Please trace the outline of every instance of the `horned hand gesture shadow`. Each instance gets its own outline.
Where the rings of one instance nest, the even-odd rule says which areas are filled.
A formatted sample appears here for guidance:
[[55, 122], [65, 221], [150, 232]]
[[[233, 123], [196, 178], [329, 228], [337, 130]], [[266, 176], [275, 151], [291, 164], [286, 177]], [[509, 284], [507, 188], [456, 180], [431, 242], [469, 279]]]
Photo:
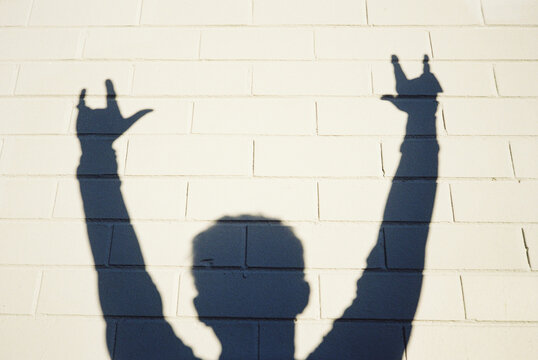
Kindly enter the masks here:
[[79, 113], [76, 126], [78, 134], [86, 133], [89, 134], [95, 133], [100, 134], [105, 134], [114, 136], [114, 141], [124, 133], [137, 121], [145, 115], [154, 110], [150, 109], [141, 110], [129, 117], [124, 118], [121, 113], [116, 98], [116, 94], [112, 81], [108, 79], [104, 82], [107, 90], [107, 103], [105, 108], [101, 109], [91, 109], [85, 104], [86, 89], [82, 89], [79, 98], [79, 102], [77, 106]]

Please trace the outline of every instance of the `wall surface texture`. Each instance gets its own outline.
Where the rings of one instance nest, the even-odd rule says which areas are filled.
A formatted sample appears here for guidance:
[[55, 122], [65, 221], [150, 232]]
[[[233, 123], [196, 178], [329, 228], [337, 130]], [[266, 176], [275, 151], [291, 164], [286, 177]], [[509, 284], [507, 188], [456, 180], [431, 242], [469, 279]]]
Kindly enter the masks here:
[[263, 359], [535, 359], [538, 349], [538, 0], [0, 0], [0, 359]]

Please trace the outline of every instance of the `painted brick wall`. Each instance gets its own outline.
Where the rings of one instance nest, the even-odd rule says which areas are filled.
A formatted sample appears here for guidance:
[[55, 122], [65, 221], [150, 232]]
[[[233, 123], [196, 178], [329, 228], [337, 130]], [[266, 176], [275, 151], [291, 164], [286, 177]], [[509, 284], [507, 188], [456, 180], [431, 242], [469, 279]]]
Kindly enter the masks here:
[[532, 359], [538, 350], [538, 1], [527, 0], [0, 0], [0, 301], [0, 359], [286, 359]]

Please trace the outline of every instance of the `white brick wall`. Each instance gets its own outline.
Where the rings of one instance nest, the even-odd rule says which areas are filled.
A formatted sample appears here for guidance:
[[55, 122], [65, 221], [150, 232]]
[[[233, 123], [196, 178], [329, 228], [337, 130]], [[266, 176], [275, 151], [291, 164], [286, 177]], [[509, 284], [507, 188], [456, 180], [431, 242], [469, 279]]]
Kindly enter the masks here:
[[[538, 351], [538, 65], [538, 1], [532, 0], [59, 0], [0, 0], [0, 292], [0, 359], [146, 359], [150, 358], [251, 359], [533, 359]], [[112, 80], [121, 117], [125, 119], [143, 109], [152, 109], [122, 135], [122, 121], [106, 100], [105, 79]], [[79, 95], [84, 88], [88, 116], [86, 128], [77, 128]], [[424, 85], [424, 55], [443, 92]], [[409, 83], [398, 88], [391, 56], [396, 54]], [[84, 166], [78, 169], [82, 150], [86, 150]]]

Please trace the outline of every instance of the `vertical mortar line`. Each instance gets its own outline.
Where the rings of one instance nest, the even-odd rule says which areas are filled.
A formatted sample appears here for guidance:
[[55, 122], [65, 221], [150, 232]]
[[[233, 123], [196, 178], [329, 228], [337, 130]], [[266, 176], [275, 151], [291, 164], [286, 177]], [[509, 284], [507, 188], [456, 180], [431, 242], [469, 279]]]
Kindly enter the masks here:
[[55, 193], [52, 207], [50, 217], [53, 218], [54, 214], [54, 210], [56, 206], [57, 199], [59, 190], [59, 180], [56, 180], [56, 182]]
[[193, 100], [191, 106], [191, 113], [190, 126], [189, 133], [192, 134], [193, 134], [194, 119], [195, 107], [195, 100]]
[[315, 119], [316, 135], [319, 135], [319, 122], [318, 107], [318, 103], [319, 102], [315, 101]]
[[316, 48], [316, 29], [313, 29], [312, 33], [313, 49], [313, 55], [315, 61], [318, 58]]
[[372, 25], [369, 23], [368, 8], [368, 0], [364, 0], [365, 12], [366, 24], [368, 25]]
[[[121, 170], [122, 175], [125, 175], [126, 173], [126, 169], [127, 165], [128, 155], [130, 144], [131, 137], [130, 136], [126, 138], [125, 153], [123, 167], [122, 172]], [[119, 171], [118, 172], [119, 174]]]
[[431, 31], [428, 31], [428, 36], [430, 48], [431, 53], [432, 57], [433, 60], [434, 57], [434, 53], [432, 39], [431, 35]]
[[318, 295], [319, 313], [319, 318], [322, 319], [322, 304], [321, 287], [321, 274], [318, 274], [317, 278], [318, 284]]
[[244, 263], [243, 268], [246, 269], [247, 269], [248, 265], [247, 262], [248, 238], [248, 232], [249, 228], [247, 223], [245, 226], [245, 238], [244, 255]]
[[190, 181], [187, 181], [186, 188], [185, 208], [184, 211], [184, 219], [188, 219], [187, 218], [188, 202], [189, 190]]
[[132, 63], [131, 66], [132, 72], [129, 87], [129, 93], [131, 96], [133, 95], [135, 78], [136, 68], [136, 63]]
[[464, 290], [462, 277], [461, 273], [459, 276], [461, 292], [463, 305], [465, 319], [467, 320], [468, 318], [466, 307], [466, 305], [464, 293]]
[[44, 271], [45, 270], [41, 269], [38, 275], [37, 283], [38, 285], [35, 291], [34, 292], [34, 296], [35, 302], [33, 305], [33, 318], [36, 319], [37, 315], [37, 311], [39, 300], [41, 294], [41, 290], [43, 286]]
[[251, 0], [251, 19], [250, 23], [253, 24], [254, 22], [254, 0]]
[[255, 177], [255, 139], [253, 139], [252, 142], [252, 165], [251, 169], [252, 173], [251, 176], [254, 177]]
[[198, 50], [198, 60], [202, 59], [201, 58], [202, 39], [202, 31], [204, 31], [200, 29], [199, 32]]
[[251, 62], [250, 67], [250, 96], [252, 96], [254, 95], [253, 91], [254, 77], [254, 66]]
[[381, 227], [380, 234], [378, 234], [378, 236], [382, 236], [383, 253], [384, 257], [384, 266], [385, 270], [386, 270], [390, 269], [388, 267], [387, 254], [386, 239], [385, 228], [383, 227]]
[[374, 88], [374, 84], [373, 71], [371, 63], [369, 66], [370, 74], [370, 94], [374, 94], [375, 93]]
[[260, 352], [261, 342], [260, 333], [262, 332], [260, 331], [261, 325], [259, 320], [257, 323], [257, 359], [260, 360], [261, 356]]
[[141, 21], [143, 5], [144, 0], [140, 0], [138, 8], [138, 25], [142, 24], [141, 23]]
[[492, 68], [494, 84], [495, 86], [496, 96], [499, 97], [499, 91], [497, 77], [496, 75], [495, 64], [492, 64]]
[[525, 232], [523, 228], [521, 228], [522, 235], [523, 241], [524, 246], [526, 254], [527, 262], [530, 270], [532, 271], [531, 261], [530, 259], [529, 248], [526, 239]]
[[512, 169], [514, 178], [518, 179], [517, 178], [515, 168], [514, 157], [513, 159], [513, 154], [511, 146], [511, 142], [509, 140], [508, 144], [510, 156]]
[[33, 12], [36, 0], [32, 0], [32, 2], [25, 22], [25, 26], [28, 27], [30, 22], [32, 12]]
[[113, 321], [114, 325], [114, 332], [112, 350], [112, 359], [115, 359], [116, 344], [117, 340], [118, 326], [119, 325], [118, 322], [120, 320], [110, 320], [108, 321]]
[[480, 1], [479, 6], [480, 4], [481, 20], [481, 25], [485, 25], [486, 22], [485, 19], [483, 5], [483, 1], [481, 0]]
[[88, 36], [89, 29], [88, 28], [84, 28], [82, 29], [81, 29], [79, 34], [76, 52], [75, 56], [77, 57], [75, 58], [82, 59], [84, 56], [84, 52]]
[[380, 148], [380, 155], [381, 165], [382, 175], [384, 179], [385, 177], [385, 170], [384, 166], [383, 151], [382, 141], [381, 139], [379, 144]]
[[321, 217], [320, 216], [320, 192], [319, 181], [316, 182], [317, 207], [317, 221], [319, 222]]
[[[406, 333], [406, 327], [404, 323], [402, 326], [402, 329], [403, 342], [404, 359], [408, 360], [407, 352], [407, 348], [408, 340], [409, 340]], [[410, 323], [411, 325], [412, 327], [412, 323]]]
[[454, 206], [452, 190], [451, 185], [453, 184], [448, 184], [449, 188], [449, 192], [451, 208], [452, 212], [452, 222], [456, 222], [455, 217], [455, 210]]
[[441, 104], [441, 116], [443, 124], [443, 128], [444, 128], [445, 135], [448, 135], [448, 133], [447, 129], [445, 113], [444, 108], [444, 104]]
[[23, 64], [17, 64], [16, 74], [15, 77], [13, 85], [11, 91], [11, 95], [17, 95], [15, 94], [19, 79], [21, 69], [22, 65]]
[[[112, 250], [113, 240], [116, 227], [116, 224], [112, 224], [112, 227], [110, 235], [110, 240], [108, 249], [108, 253], [106, 257], [107, 260], [105, 265], [106, 267], [110, 267], [110, 262]], [[131, 223], [130, 226], [133, 226]]]

